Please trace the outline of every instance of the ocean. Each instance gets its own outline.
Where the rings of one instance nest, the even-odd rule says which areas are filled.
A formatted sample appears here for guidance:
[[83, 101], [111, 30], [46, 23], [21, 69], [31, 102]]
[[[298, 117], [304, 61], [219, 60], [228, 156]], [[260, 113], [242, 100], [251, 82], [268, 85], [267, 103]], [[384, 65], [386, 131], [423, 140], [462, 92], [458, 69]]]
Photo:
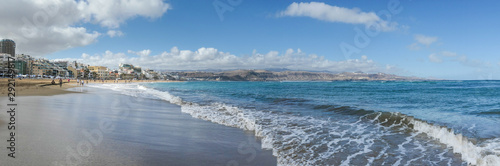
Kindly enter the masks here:
[[193, 117], [254, 132], [256, 137], [261, 138], [262, 148], [272, 150], [278, 161], [278, 165], [461, 165], [500, 165], [500, 81], [434, 81], [400, 82], [383, 81], [349, 82], [181, 82], [130, 84], [104, 84], [105, 87], [132, 96], [154, 100], [163, 100], [181, 106], [182, 112], [189, 114]]

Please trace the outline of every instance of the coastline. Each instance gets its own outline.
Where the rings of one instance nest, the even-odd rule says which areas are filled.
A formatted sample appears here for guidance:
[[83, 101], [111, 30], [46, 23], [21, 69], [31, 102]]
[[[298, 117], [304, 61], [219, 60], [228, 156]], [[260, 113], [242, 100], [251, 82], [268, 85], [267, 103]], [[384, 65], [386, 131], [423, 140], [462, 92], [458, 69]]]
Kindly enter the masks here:
[[[276, 160], [271, 151], [262, 150], [260, 140], [254, 137], [252, 133], [235, 128], [221, 125], [194, 118], [187, 114], [182, 113], [179, 106], [163, 101], [132, 97], [120, 94], [110, 90], [87, 87], [80, 87], [66, 88], [67, 93], [50, 96], [20, 96], [16, 98], [19, 104], [18, 120], [20, 129], [16, 133], [18, 158], [14, 159], [9, 158], [5, 152], [0, 153], [0, 161], [9, 165], [70, 165], [74, 163], [81, 165], [203, 165], [276, 165]], [[0, 139], [7, 139], [8, 135], [4, 120], [6, 115], [0, 114], [1, 119], [0, 132]], [[100, 126], [104, 122], [110, 122], [112, 129]], [[6, 97], [0, 97], [1, 102], [6, 104]], [[51, 87], [44, 87], [52, 90]]]
[[[73, 93], [79, 93], [75, 91], [68, 90], [69, 88], [80, 87], [76, 82], [76, 80], [72, 79], [68, 83], [67, 79], [63, 80], [62, 86], [60, 87], [56, 79], [56, 85], [51, 84], [52, 79], [15, 79], [16, 87], [15, 85], [16, 95], [21, 96], [49, 96], [62, 94]], [[119, 84], [128, 83], [135, 83], [158, 82], [174, 82], [176, 81], [160, 80], [133, 80], [129, 81], [121, 80], [114, 82], [114, 80], [105, 80], [105, 82], [101, 82], [100, 80], [91, 81], [93, 80], [85, 80], [85, 86], [87, 82], [91, 84], [111, 84], [115, 83]], [[7, 83], [8, 85], [8, 78], [0, 78], [0, 96], [7, 96], [8, 90]]]

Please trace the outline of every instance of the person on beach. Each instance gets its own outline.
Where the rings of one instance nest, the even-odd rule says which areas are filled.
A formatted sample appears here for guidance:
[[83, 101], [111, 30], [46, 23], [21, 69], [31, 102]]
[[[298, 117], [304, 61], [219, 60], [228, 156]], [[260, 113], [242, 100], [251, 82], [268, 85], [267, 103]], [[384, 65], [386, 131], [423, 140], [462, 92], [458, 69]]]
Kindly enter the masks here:
[[81, 86], [84, 86], [84, 80], [81, 80]]
[[59, 82], [60, 87], [62, 87], [62, 82], [63, 82], [61, 78], [60, 77]]

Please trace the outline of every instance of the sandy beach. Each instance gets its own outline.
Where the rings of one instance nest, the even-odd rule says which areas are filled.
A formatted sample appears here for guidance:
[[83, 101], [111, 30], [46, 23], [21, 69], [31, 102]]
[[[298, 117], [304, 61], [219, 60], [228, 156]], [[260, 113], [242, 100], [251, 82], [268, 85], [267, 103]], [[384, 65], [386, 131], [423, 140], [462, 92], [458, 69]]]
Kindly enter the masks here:
[[[251, 133], [235, 128], [224, 126], [194, 118], [187, 114], [181, 113], [180, 107], [164, 101], [138, 98], [124, 95], [108, 90], [77, 86], [70, 83], [64, 84], [62, 88], [54, 85], [40, 86], [46, 84], [46, 80], [42, 81], [31, 81], [20, 80], [19, 95], [15, 97], [18, 104], [16, 118], [16, 159], [7, 156], [8, 150], [0, 150], [0, 165], [276, 165], [276, 158], [268, 151], [260, 150], [261, 142]], [[8, 113], [0, 113], [0, 139], [9, 140], [9, 132], [7, 128]], [[1, 105], [6, 105], [7, 97], [0, 97]], [[4, 145], [0, 145], [4, 149], [9, 144], [3, 140]]]
[[[63, 79], [63, 83], [61, 87], [59, 84], [59, 81], [55, 79], [56, 85], [51, 85], [52, 79], [15, 79], [16, 87], [15, 86], [16, 95], [25, 96], [48, 96], [60, 94], [71, 93], [78, 93], [73, 91], [67, 91], [66, 89], [80, 86], [75, 79], [70, 79], [69, 83], [67, 79]], [[105, 82], [100, 81], [102, 80], [85, 80], [85, 84], [89, 83], [90, 84], [109, 84], [116, 83], [120, 84], [129, 83], [135, 83], [158, 82], [174, 82], [176, 81], [160, 80], [117, 80], [119, 81], [111, 80], [104, 80]], [[8, 92], [8, 78], [0, 78], [0, 92], [2, 96], [6, 96]]]
[[[56, 85], [51, 84], [52, 79], [15, 79], [15, 87], [16, 95], [23, 96], [29, 96], [27, 95], [36, 96], [49, 96], [58, 94], [73, 93], [75, 92], [68, 91], [65, 89], [71, 88], [76, 86], [76, 81], [71, 82], [73, 83], [68, 83], [66, 79], [63, 83], [61, 87], [56, 80]], [[9, 83], [7, 78], [2, 78], [0, 81], [0, 92], [2, 96], [7, 96], [8, 90], [8, 83]]]

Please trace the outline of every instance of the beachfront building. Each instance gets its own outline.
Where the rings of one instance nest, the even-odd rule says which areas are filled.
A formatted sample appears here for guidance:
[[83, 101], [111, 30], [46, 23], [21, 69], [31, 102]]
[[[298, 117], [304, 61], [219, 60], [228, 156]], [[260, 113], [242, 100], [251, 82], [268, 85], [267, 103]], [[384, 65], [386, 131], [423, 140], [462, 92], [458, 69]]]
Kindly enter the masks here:
[[48, 60], [42, 59], [39, 61], [45, 66], [46, 66], [47, 73], [44, 75], [51, 76], [61, 76], [61, 77], [66, 75], [66, 70], [63, 69]]
[[159, 79], [159, 77], [158, 73], [153, 70], [147, 69], [146, 70], [142, 70], [142, 74], [145, 78], [150, 79]]
[[95, 73], [94, 78], [101, 79], [108, 79], [109, 75], [109, 69], [107, 67], [101, 66], [90, 66], [88, 67], [91, 73]]
[[140, 67], [135, 67], [131, 64], [119, 64], [119, 74], [121, 79], [127, 79], [142, 78], [141, 76], [142, 68]]
[[38, 60], [34, 60], [31, 65], [31, 69], [32, 75], [33, 75], [41, 77], [45, 75], [49, 75], [50, 72], [51, 74], [51, 69], [49, 73], [49, 68], [42, 62]]
[[130, 64], [121, 64], [120, 62], [119, 66], [119, 70], [122, 74], [123, 73], [129, 74], [133, 72], [133, 70], [134, 66]]
[[90, 66], [82, 63], [79, 63], [75, 61], [71, 62], [68, 62], [68, 64], [67, 69], [73, 74], [69, 77], [76, 78], [90, 78], [91, 74], [90, 70], [87, 68]]
[[53, 66], [56, 66], [64, 71], [64, 75], [62, 76], [67, 77], [71, 77], [72, 74], [73, 76], [72, 71], [68, 70], [69, 62], [67, 61], [56, 61], [51, 63], [55, 65]]
[[77, 68], [77, 73], [76, 78], [84, 79], [88, 79], [91, 75], [91, 74], [88, 69], [89, 68], [79, 68], [78, 70]]
[[31, 72], [32, 67], [33, 66], [31, 66], [34, 60], [34, 58], [29, 55], [21, 54], [17, 54], [16, 57], [16, 69], [20, 70], [19, 71], [19, 74], [26, 75], [32, 75], [32, 70]]
[[142, 68], [138, 66], [134, 66], [133, 69], [134, 73], [136, 73], [141, 74], [142, 70]]
[[17, 74], [26, 75], [28, 72], [29, 71], [27, 67], [28, 66], [26, 61], [19, 60], [15, 60], [17, 61], [14, 61], [15, 66], [15, 70]]
[[108, 77], [109, 79], [113, 79], [113, 80], [121, 77], [118, 76], [120, 76], [118, 70], [110, 70], [108, 73]]
[[0, 53], [0, 61], [1, 59], [0, 66], [0, 77], [3, 77], [8, 71], [8, 57], [10, 57], [10, 54], [4, 53]]
[[0, 53], [6, 53], [12, 55], [10, 56], [14, 56], [16, 55], [15, 52], [16, 45], [14, 41], [9, 39], [4, 39], [0, 41]]
[[33, 61], [32, 60], [31, 66], [30, 64], [31, 68], [30, 71], [32, 75], [35, 75], [39, 77], [47, 77], [51, 76], [55, 77], [59, 76], [60, 77], [65, 77], [69, 75], [69, 74], [68, 70], [57, 65], [47, 60], [43, 59], [38, 59]]
[[70, 78], [76, 78], [78, 75], [79, 74], [77, 69], [72, 67], [73, 66], [68, 66], [67, 68], [69, 75]]
[[120, 79], [129, 80], [136, 78], [136, 75], [134, 74], [129, 74], [121, 73], [123, 74], [119, 74], [119, 77]]

